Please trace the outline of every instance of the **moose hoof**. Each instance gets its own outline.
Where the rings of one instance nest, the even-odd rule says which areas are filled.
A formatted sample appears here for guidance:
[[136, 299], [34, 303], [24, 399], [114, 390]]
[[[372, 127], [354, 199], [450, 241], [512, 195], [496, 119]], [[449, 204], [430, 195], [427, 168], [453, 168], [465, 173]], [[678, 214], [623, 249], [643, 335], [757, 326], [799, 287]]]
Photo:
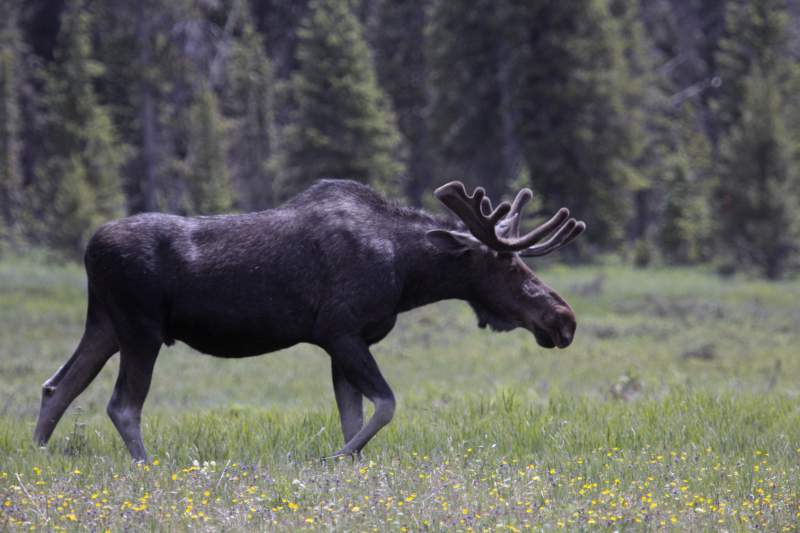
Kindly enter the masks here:
[[357, 460], [361, 458], [361, 451], [350, 451], [343, 449], [330, 456], [324, 457], [321, 460], [323, 463], [329, 461], [337, 461], [345, 458], [349, 458], [355, 462]]

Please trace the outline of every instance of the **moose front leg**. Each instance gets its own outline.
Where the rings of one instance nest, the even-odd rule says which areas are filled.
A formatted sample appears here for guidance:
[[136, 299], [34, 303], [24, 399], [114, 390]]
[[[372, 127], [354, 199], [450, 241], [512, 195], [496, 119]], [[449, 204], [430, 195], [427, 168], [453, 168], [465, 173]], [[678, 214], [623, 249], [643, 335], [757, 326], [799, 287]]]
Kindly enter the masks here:
[[357, 389], [348, 381], [343, 372], [336, 363], [332, 361], [332, 373], [333, 385], [345, 443], [349, 442], [358, 432], [363, 427], [363, 397], [360, 391]]
[[[346, 439], [344, 447], [337, 452], [335, 456], [357, 454], [380, 429], [391, 421], [395, 408], [395, 399], [391, 389], [383, 377], [365, 341], [358, 337], [341, 337], [326, 347], [334, 366], [334, 384]], [[374, 404], [375, 410], [369, 421], [348, 439], [348, 432], [356, 427], [356, 421], [360, 427], [361, 412], [360, 398], [358, 402], [358, 417], [356, 417], [353, 403], [347, 403], [344, 412], [340, 401], [340, 389], [343, 399], [353, 402], [355, 391], [366, 397]], [[351, 387], [350, 391], [342, 385], [337, 386], [337, 368]]]

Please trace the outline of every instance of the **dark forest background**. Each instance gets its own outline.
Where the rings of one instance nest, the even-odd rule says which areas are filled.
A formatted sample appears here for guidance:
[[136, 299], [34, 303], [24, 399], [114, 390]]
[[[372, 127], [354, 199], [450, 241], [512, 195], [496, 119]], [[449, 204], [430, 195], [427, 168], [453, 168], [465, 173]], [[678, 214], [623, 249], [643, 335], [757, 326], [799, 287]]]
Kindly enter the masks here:
[[147, 210], [206, 215], [273, 207], [321, 176], [361, 180], [408, 204], [433, 206], [432, 189], [454, 178], [501, 198], [526, 185], [537, 193], [533, 219], [565, 204], [590, 227], [570, 259], [585, 260], [612, 252], [640, 265], [711, 263], [724, 272], [744, 271], [775, 279], [798, 272], [800, 243], [800, 0], [310, 0], [0, 0], [0, 254], [17, 254], [34, 245], [77, 257], [94, 228], [110, 219]]

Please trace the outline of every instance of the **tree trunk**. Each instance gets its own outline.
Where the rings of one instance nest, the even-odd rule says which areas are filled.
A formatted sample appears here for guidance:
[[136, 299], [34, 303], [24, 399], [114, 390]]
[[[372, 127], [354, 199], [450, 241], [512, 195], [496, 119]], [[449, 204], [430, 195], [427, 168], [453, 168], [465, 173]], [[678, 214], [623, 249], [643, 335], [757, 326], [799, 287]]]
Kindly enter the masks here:
[[153, 211], [157, 210], [156, 199], [156, 134], [154, 93], [150, 75], [152, 67], [151, 32], [150, 24], [147, 14], [147, 3], [143, 1], [139, 3], [137, 22], [137, 41], [139, 48], [139, 60], [142, 73], [140, 84], [140, 95], [141, 99], [139, 112], [140, 116], [142, 141], [141, 164], [143, 172], [143, 181], [141, 185], [141, 208], [145, 211]]

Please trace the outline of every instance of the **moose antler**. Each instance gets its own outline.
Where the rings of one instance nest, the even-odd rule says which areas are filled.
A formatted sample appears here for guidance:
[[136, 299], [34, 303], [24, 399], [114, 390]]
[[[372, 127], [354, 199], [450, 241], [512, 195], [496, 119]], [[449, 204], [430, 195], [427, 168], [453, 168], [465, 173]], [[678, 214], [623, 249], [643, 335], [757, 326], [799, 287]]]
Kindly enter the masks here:
[[511, 237], [515, 238], [519, 236], [519, 231], [521, 219], [521, 209], [532, 199], [533, 193], [529, 188], [524, 188], [517, 193], [508, 215], [498, 224], [497, 233], [502, 237]]
[[[523, 256], [543, 256], [569, 243], [584, 231], [586, 224], [569, 217], [569, 210], [563, 207], [547, 221], [523, 236], [519, 236], [522, 207], [533, 197], [530, 189], [524, 188], [516, 195], [513, 205], [503, 201], [494, 209], [483, 188], [479, 187], [469, 196], [462, 182], [454, 181], [441, 186], [434, 191], [435, 196], [460, 218], [475, 237], [488, 247], [499, 252], [518, 252]], [[548, 240], [540, 244], [536, 243], [554, 231], [556, 231]]]

